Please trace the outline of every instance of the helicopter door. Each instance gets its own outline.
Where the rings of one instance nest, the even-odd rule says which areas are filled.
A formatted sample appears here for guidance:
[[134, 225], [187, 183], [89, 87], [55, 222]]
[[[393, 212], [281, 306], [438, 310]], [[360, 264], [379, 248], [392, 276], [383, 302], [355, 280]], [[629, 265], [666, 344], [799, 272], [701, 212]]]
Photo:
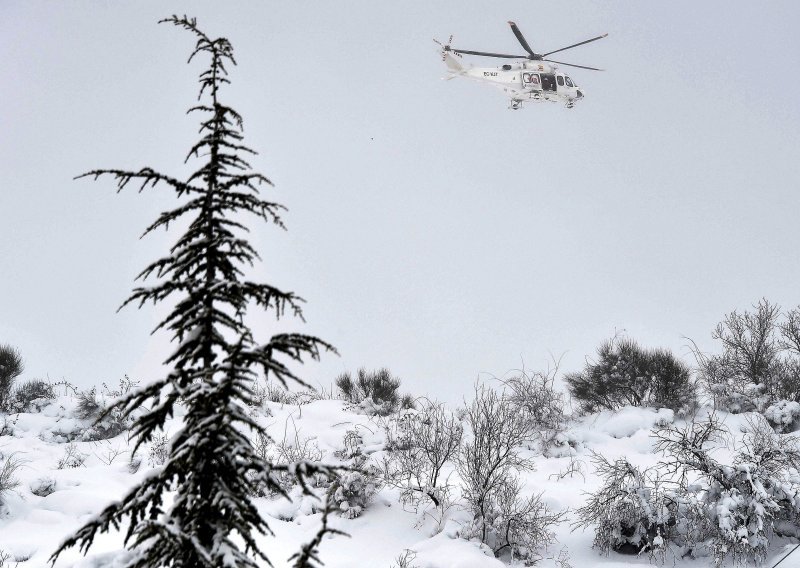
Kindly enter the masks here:
[[554, 74], [547, 74], [541, 73], [541, 82], [543, 90], [555, 92], [557, 90], [556, 83], [556, 79]]

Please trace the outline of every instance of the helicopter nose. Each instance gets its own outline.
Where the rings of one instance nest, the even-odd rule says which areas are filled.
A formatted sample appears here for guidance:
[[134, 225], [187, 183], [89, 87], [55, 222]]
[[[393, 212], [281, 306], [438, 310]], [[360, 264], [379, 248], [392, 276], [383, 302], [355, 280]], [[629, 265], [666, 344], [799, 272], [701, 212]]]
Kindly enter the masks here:
[[577, 92], [577, 97], [579, 98], [583, 98], [584, 95], [583, 94], [579, 89]]

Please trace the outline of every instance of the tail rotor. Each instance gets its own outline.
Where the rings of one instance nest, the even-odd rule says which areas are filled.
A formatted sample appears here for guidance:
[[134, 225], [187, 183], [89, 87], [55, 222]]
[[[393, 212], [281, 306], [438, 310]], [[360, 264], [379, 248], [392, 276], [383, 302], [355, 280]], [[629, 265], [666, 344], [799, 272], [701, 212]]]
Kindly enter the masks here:
[[454, 36], [451, 34], [446, 44], [442, 44], [441, 42], [434, 38], [433, 41], [441, 47], [441, 55], [442, 61], [445, 61], [448, 54], [454, 54], [459, 57], [462, 57], [461, 54], [451, 49], [451, 45]]

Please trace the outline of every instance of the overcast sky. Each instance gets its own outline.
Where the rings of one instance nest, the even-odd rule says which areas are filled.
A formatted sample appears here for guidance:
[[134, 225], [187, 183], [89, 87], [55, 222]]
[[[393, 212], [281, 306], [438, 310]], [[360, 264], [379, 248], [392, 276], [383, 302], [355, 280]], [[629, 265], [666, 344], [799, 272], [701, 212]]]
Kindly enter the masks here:
[[[786, 307], [800, 304], [799, 74], [799, 10], [797, 2], [464, 2], [49, 2], [1, 0], [0, 10], [0, 341], [18, 346], [27, 363], [26, 377], [65, 378], [81, 386], [117, 381], [125, 372], [141, 380], [157, 376], [159, 363], [170, 350], [167, 335], [148, 336], [162, 314], [154, 308], [115, 310], [127, 295], [140, 268], [164, 252], [178, 234], [137, 238], [160, 211], [175, 204], [166, 188], [115, 195], [113, 181], [71, 180], [89, 168], [152, 168], [182, 177], [188, 170], [182, 161], [196, 134], [196, 118], [183, 113], [195, 101], [198, 64], [186, 65], [193, 37], [156, 21], [173, 13], [194, 15], [208, 35], [229, 37], [239, 60], [223, 99], [244, 115], [246, 142], [261, 153], [252, 163], [277, 184], [267, 195], [287, 205], [287, 232], [265, 227], [252, 236], [264, 258], [259, 277], [307, 298], [305, 331], [334, 343], [342, 354], [302, 370], [309, 382], [329, 385], [342, 370], [388, 366], [412, 392], [459, 400], [481, 373], [500, 375], [523, 364], [537, 369], [563, 354], [562, 370], [577, 370], [601, 341], [622, 330], [645, 345], [668, 347], [686, 356], [687, 336], [711, 350], [710, 332], [725, 313], [766, 297]], [[506, 22], [514, 19], [536, 51], [549, 51], [608, 31], [609, 38], [559, 54], [561, 60], [608, 69], [602, 73], [573, 69], [569, 73], [588, 95], [574, 110], [548, 103], [510, 112], [501, 91], [465, 80], [442, 81], [445, 70], [431, 39], [455, 35], [454, 47], [505, 52], [521, 51]], [[270, 315], [255, 322], [264, 341], [276, 328]], [[501, 64], [473, 57], [476, 65]]]

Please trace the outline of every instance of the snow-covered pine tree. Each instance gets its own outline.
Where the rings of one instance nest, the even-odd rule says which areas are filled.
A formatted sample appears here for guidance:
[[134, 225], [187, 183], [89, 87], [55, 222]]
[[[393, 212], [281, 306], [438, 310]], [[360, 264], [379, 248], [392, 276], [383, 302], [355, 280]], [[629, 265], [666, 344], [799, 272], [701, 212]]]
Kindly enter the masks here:
[[[203, 161], [185, 182], [146, 168], [137, 171], [95, 170], [78, 177], [113, 175], [120, 190], [131, 182], [141, 183], [141, 189], [161, 183], [174, 189], [182, 204], [162, 214], [144, 231], [144, 235], [188, 216], [191, 223], [166, 256], [145, 267], [138, 279], [157, 279], [153, 285], [136, 287], [124, 304], [173, 301], [175, 305], [156, 329], [167, 328], [178, 347], [165, 363], [172, 369], [165, 377], [119, 400], [114, 407], [131, 414], [138, 408], [149, 408], [137, 416], [131, 434], [137, 438], [135, 449], [159, 433], [179, 402], [187, 407], [182, 429], [173, 437], [167, 462], [119, 501], [112, 504], [63, 543], [50, 559], [54, 562], [65, 549], [76, 546], [86, 553], [97, 534], [130, 520], [125, 537], [126, 546], [133, 551], [126, 566], [133, 568], [180, 567], [185, 568], [255, 567], [258, 559], [270, 561], [254, 540], [257, 534], [270, 532], [248, 494], [248, 483], [262, 483], [281, 493], [271, 474], [280, 468], [257, 456], [245, 432], [267, 433], [248, 416], [247, 406], [254, 403], [251, 385], [259, 369], [283, 383], [300, 380], [286, 364], [290, 359], [300, 363], [305, 355], [317, 359], [321, 350], [334, 350], [319, 338], [297, 334], [275, 334], [266, 344], [258, 344], [243, 320], [249, 305], [256, 305], [281, 317], [287, 311], [302, 319], [301, 298], [290, 292], [245, 279], [243, 268], [258, 259], [258, 253], [244, 237], [243, 213], [251, 214], [282, 227], [281, 205], [259, 198], [259, 186], [273, 184], [262, 174], [253, 172], [242, 156], [256, 153], [242, 143], [242, 116], [219, 100], [220, 88], [228, 82], [226, 64], [235, 64], [231, 43], [225, 38], [211, 39], [198, 29], [195, 19], [174, 16], [164, 20], [191, 32], [198, 39], [189, 61], [197, 55], [209, 56], [211, 62], [200, 75], [200, 103], [189, 111], [203, 113], [199, 140], [187, 155]], [[286, 465], [301, 478], [322, 468], [312, 463]]]

